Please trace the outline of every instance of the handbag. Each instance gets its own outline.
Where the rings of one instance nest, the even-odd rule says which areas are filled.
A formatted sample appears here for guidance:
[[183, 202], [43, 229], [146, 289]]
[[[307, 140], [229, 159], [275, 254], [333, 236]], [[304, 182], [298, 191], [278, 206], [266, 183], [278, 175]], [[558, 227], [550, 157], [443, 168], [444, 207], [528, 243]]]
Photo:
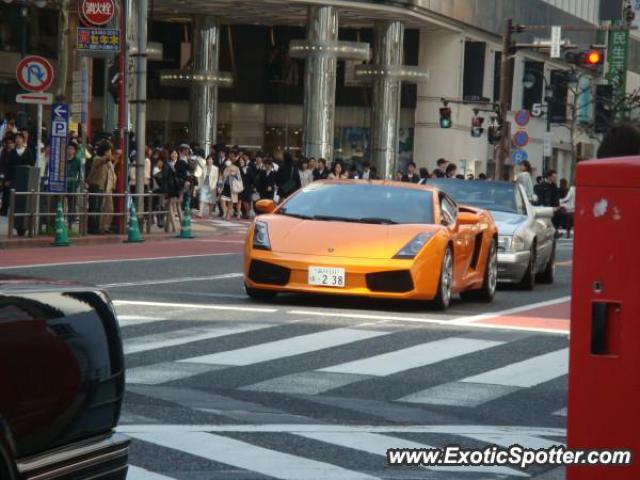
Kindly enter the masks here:
[[243, 192], [244, 188], [243, 183], [241, 179], [237, 177], [233, 177], [231, 180], [230, 188], [232, 193], [237, 194]]

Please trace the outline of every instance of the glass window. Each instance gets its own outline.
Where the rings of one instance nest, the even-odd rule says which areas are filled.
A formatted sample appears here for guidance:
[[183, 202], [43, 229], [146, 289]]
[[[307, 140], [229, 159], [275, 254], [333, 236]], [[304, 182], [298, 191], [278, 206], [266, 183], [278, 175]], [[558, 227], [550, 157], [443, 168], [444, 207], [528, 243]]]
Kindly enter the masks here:
[[444, 223], [447, 225], [452, 225], [455, 221], [457, 217], [457, 206], [445, 195], [441, 195], [441, 209]]
[[518, 201], [523, 203], [515, 184], [508, 182], [478, 181], [468, 181], [453, 179], [431, 179], [428, 184], [436, 187], [450, 196], [459, 204], [467, 205], [492, 211], [497, 211], [525, 215], [524, 210], [519, 208]]
[[433, 224], [433, 210], [432, 195], [430, 191], [413, 188], [408, 188], [370, 184], [365, 182], [349, 183], [315, 183], [302, 190], [297, 194], [289, 199], [278, 213], [303, 218], [367, 223], [394, 224]]

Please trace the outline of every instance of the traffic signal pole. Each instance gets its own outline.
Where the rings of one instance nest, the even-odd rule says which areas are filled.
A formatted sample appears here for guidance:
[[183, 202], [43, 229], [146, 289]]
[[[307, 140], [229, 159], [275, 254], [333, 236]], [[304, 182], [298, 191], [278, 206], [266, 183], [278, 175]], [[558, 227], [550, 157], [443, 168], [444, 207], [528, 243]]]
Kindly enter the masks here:
[[503, 26], [503, 40], [500, 71], [499, 98], [499, 112], [501, 128], [500, 143], [495, 152], [495, 171], [494, 176], [495, 180], [502, 180], [502, 174], [505, 163], [510, 151], [510, 125], [507, 119], [508, 118], [510, 89], [509, 90], [510, 56], [512, 41], [512, 19], [505, 18]]

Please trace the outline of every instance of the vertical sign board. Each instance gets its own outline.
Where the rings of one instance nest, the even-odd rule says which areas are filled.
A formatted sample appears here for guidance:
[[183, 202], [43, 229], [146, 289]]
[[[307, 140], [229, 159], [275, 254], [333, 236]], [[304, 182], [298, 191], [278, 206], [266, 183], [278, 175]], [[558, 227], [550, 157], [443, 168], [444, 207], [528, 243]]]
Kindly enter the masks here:
[[67, 155], [67, 145], [69, 118], [69, 106], [66, 104], [54, 104], [52, 107], [52, 112], [49, 167], [49, 190], [52, 192], [62, 193], [66, 191]]
[[561, 58], [562, 30], [561, 26], [551, 26], [551, 34], [550, 57], [552, 58]]
[[[607, 76], [609, 83], [613, 88], [613, 97], [614, 101], [623, 97], [626, 93], [626, 81], [628, 61], [629, 39], [629, 31], [619, 30], [614, 30], [609, 33], [609, 42], [607, 58], [609, 68]], [[616, 120], [620, 120], [623, 116], [625, 112], [620, 111], [616, 112]]]

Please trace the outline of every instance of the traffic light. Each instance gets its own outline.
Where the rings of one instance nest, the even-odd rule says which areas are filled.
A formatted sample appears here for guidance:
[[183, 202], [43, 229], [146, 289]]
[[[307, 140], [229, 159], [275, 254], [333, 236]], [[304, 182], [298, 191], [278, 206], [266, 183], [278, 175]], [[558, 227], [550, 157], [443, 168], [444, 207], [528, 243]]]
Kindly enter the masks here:
[[471, 136], [475, 138], [481, 137], [483, 135], [484, 131], [483, 124], [485, 120], [484, 118], [476, 115], [472, 119]]
[[441, 108], [440, 107], [439, 113], [440, 111], [440, 128], [447, 129], [451, 128], [452, 126], [452, 122], [451, 118], [452, 112], [451, 108], [450, 108], [446, 106]]
[[594, 127], [595, 133], [607, 133], [612, 124], [613, 118], [612, 104], [613, 102], [613, 85], [597, 85], [596, 88], [595, 111], [595, 116]]
[[605, 55], [603, 50], [599, 49], [591, 49], [586, 51], [571, 52], [567, 52], [565, 56], [566, 61], [575, 65], [590, 68], [599, 68], [604, 62]]
[[502, 130], [502, 126], [499, 122], [497, 115], [496, 117], [492, 117], [492, 122], [488, 129], [488, 142], [492, 145], [496, 145], [501, 142]]

